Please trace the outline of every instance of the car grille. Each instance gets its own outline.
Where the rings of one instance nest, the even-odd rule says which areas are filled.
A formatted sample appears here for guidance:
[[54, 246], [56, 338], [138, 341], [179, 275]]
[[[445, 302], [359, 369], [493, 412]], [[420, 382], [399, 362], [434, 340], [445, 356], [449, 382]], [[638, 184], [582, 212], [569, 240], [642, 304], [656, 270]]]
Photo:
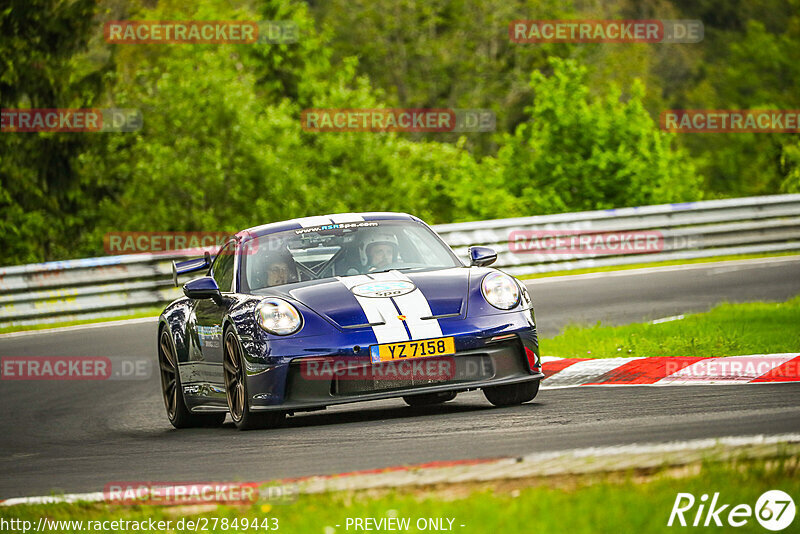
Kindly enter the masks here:
[[[429, 366], [435, 370], [431, 373], [409, 373], [412, 377], [395, 379], [381, 372], [381, 368], [387, 365], [375, 366], [374, 373], [378, 378], [366, 379], [336, 378], [331, 381], [331, 394], [335, 396], [348, 395], [355, 395], [363, 393], [387, 391], [448, 383], [461, 383], [489, 379], [494, 375], [494, 371], [491, 358], [486, 355], [470, 355], [468, 356], [457, 356], [449, 358], [435, 358], [419, 359], [415, 362], [408, 361], [409, 364], [415, 363], [424, 364], [423, 369]], [[442, 366], [435, 365], [441, 361]]]
[[[347, 361], [348, 369], [354, 370], [346, 376], [337, 376], [326, 378], [304, 376], [302, 364], [309, 359], [295, 359], [290, 365], [287, 381], [286, 392], [287, 402], [305, 403], [322, 402], [326, 399], [350, 397], [366, 394], [405, 390], [428, 386], [447, 384], [466, 384], [519, 376], [525, 376], [529, 374], [523, 348], [519, 339], [490, 344], [478, 349], [458, 352], [457, 355], [414, 359], [424, 363], [443, 361], [448, 361], [454, 364], [454, 372], [442, 374], [413, 373], [410, 379], [404, 377], [382, 376], [378, 378], [370, 378], [369, 369], [380, 369], [380, 365], [373, 366], [366, 358], [354, 358]], [[317, 361], [342, 361], [342, 356], [332, 356], [325, 357], [313, 357]]]

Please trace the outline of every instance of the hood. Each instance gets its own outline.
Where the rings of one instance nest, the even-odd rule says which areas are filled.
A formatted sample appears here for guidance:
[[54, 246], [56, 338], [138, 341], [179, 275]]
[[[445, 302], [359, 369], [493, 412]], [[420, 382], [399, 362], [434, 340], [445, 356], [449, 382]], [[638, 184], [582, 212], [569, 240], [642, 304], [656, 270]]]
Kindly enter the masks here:
[[[305, 285], [289, 290], [290, 296], [340, 327], [345, 328], [366, 325], [368, 321], [364, 306], [381, 301], [381, 309], [386, 310], [384, 304], [391, 302], [401, 309], [396, 314], [428, 316], [428, 312], [422, 313], [424, 306], [416, 306], [411, 303], [426, 302], [432, 316], [437, 317], [447, 315], [459, 314], [463, 317], [466, 310], [470, 270], [466, 268], [452, 268], [433, 271], [400, 273], [396, 271], [347, 277], [340, 279], [329, 279], [310, 285]], [[369, 293], [363, 290], [367, 283], [405, 281], [408, 293], [395, 297], [372, 297], [364, 296], [356, 297], [352, 289], [362, 295]], [[406, 282], [413, 282], [413, 290]], [[397, 308], [389, 307], [393, 314]]]

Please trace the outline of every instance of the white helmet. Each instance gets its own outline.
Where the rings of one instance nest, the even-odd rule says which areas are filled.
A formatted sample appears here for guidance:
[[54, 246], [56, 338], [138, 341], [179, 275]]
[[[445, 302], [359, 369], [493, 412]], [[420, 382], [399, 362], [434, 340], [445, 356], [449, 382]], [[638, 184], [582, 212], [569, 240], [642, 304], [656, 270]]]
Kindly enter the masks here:
[[372, 245], [380, 244], [389, 245], [393, 248], [393, 261], [397, 261], [398, 253], [398, 242], [396, 236], [384, 230], [379, 230], [369, 234], [366, 238], [363, 239], [359, 248], [362, 265], [367, 266], [369, 261], [368, 250]]

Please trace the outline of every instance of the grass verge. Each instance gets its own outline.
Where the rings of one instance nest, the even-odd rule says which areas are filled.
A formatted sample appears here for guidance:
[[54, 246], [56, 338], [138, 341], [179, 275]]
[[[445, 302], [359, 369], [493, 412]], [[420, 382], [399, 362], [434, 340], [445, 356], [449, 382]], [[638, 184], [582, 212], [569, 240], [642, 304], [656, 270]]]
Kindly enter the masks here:
[[532, 279], [559, 276], [626, 270], [655, 267], [660, 267], [678, 265], [698, 264], [725, 261], [792, 256], [800, 256], [796, 251], [789, 251], [785, 252], [773, 252], [723, 256], [719, 256], [681, 260], [674, 260], [659, 262], [640, 263], [628, 265], [594, 267], [570, 270], [562, 270], [550, 272], [518, 276], [519, 279]]
[[614, 327], [598, 324], [590, 327], [568, 326], [558, 335], [540, 340], [542, 354], [546, 356], [606, 358], [624, 356], [716, 356], [800, 352], [800, 296], [781, 303], [769, 303], [721, 304], [706, 313], [686, 315], [684, 319], [656, 324], [640, 323]]
[[[469, 487], [467, 492], [458, 491], [459, 484], [400, 490], [350, 491], [317, 495], [301, 495], [294, 504], [273, 506], [258, 503], [244, 507], [217, 506], [171, 507], [135, 506], [123, 507], [100, 504], [70, 504], [0, 507], [0, 520], [18, 519], [28, 521], [35, 527], [40, 519], [82, 521], [83, 533], [90, 521], [149, 519], [171, 521], [167, 532], [187, 532], [195, 529], [178, 528], [178, 520], [205, 520], [206, 532], [242, 531], [242, 518], [262, 524], [265, 518], [275, 518], [280, 531], [296, 534], [313, 533], [335, 534], [362, 530], [347, 527], [347, 518], [409, 518], [408, 532], [421, 532], [417, 524], [430, 518], [441, 519], [446, 527], [452, 519], [452, 531], [467, 533], [508, 532], [567, 532], [576, 534], [600, 532], [659, 532], [672, 530], [666, 526], [678, 493], [692, 493], [698, 501], [685, 516], [689, 524], [693, 521], [702, 495], [720, 492], [718, 505], [731, 504], [721, 516], [723, 523], [733, 505], [744, 504], [754, 508], [760, 495], [769, 490], [780, 489], [796, 499], [800, 494], [800, 472], [797, 455], [771, 459], [745, 460], [698, 464], [675, 468], [562, 477], [547, 477], [524, 481], [504, 481]], [[752, 515], [738, 532], [765, 532]], [[62, 525], [59, 532], [74, 532], [79, 525]], [[233, 519], [238, 519], [239, 528], [230, 528]], [[222, 518], [227, 518], [228, 530], [222, 528]]]
[[75, 320], [28, 325], [10, 326], [0, 328], [0, 334], [27, 331], [40, 330], [64, 327], [108, 322], [149, 317], [158, 317], [163, 310], [163, 307], [154, 307], [143, 309], [134, 313], [112, 317]]

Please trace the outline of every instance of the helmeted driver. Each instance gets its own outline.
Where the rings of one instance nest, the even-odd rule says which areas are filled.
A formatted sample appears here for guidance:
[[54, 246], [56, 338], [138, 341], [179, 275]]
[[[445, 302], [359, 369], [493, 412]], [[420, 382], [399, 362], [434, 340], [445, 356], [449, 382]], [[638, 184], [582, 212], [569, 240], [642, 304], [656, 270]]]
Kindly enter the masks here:
[[385, 269], [390, 265], [397, 262], [398, 258], [398, 243], [396, 238], [393, 234], [383, 231], [371, 233], [362, 243], [361, 246], [361, 256], [362, 262], [366, 267], [368, 272], [372, 272]]
[[266, 287], [271, 287], [296, 282], [298, 278], [294, 260], [288, 250], [284, 249], [276, 253], [271, 254], [267, 256], [265, 264], [266, 278]]

